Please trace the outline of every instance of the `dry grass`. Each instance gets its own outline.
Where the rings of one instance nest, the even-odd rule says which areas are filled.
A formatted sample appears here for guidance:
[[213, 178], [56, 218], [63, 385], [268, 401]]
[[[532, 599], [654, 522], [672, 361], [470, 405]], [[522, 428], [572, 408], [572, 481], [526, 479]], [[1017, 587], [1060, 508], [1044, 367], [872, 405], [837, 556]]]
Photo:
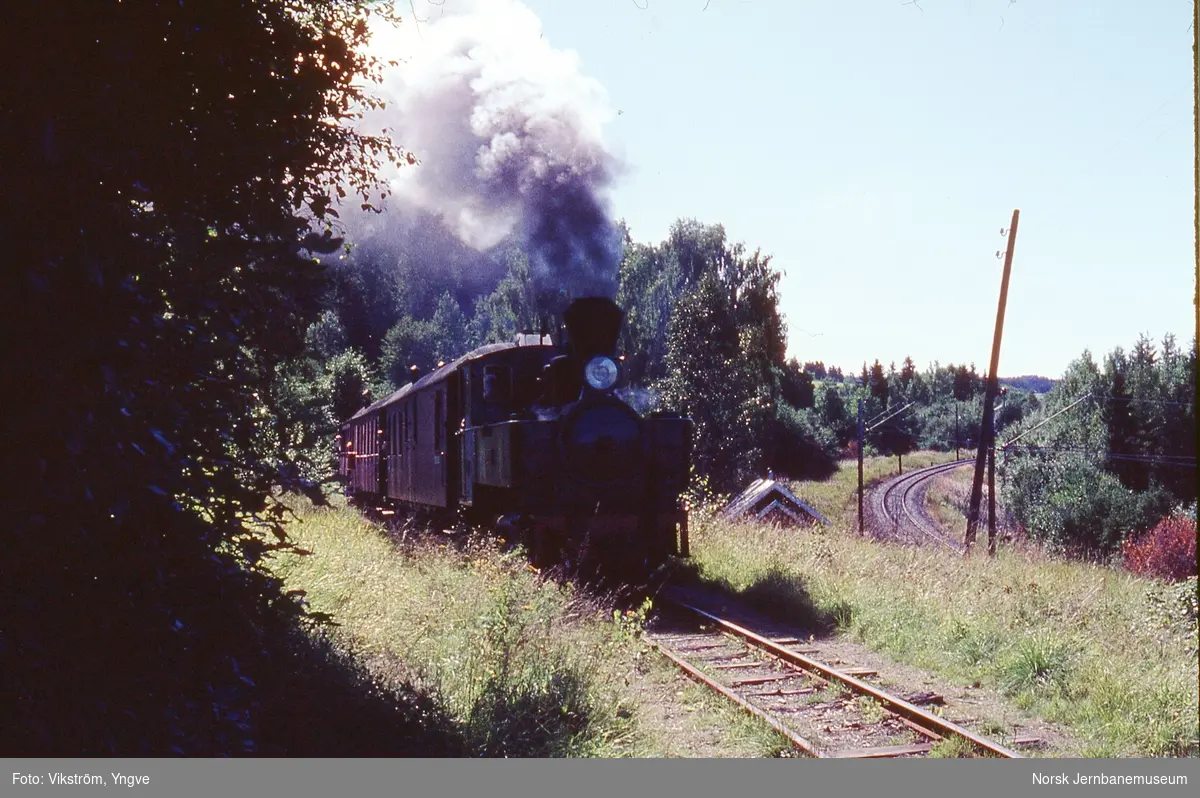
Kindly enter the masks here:
[[[933, 478], [926, 494], [926, 507], [931, 516], [945, 528], [961, 532], [965, 529], [969, 506], [974, 471], [972, 467], [965, 467]], [[1012, 523], [1007, 514], [999, 491], [997, 491], [996, 513], [998, 531], [1000, 535], [1010, 534], [1014, 531]], [[988, 495], [988, 486], [985, 478], [982, 486], [981, 501], [981, 524], [986, 524]]]
[[[1053, 559], [1034, 550], [1002, 550], [997, 557], [960, 558], [939, 550], [875, 544], [852, 534], [856, 465], [852, 463], [826, 484], [797, 483], [797, 492], [837, 522], [817, 532], [799, 532], [697, 519], [692, 534], [692, 552], [702, 576], [757, 598], [756, 603], [850, 635], [899, 660], [966, 682], [979, 681], [1006, 691], [1020, 708], [1070, 727], [1085, 744], [1083, 756], [1197, 756], [1197, 659], [1195, 618], [1181, 625], [1162, 618], [1156, 583], [1110, 568]], [[886, 464], [868, 461], [868, 474], [884, 475]]]

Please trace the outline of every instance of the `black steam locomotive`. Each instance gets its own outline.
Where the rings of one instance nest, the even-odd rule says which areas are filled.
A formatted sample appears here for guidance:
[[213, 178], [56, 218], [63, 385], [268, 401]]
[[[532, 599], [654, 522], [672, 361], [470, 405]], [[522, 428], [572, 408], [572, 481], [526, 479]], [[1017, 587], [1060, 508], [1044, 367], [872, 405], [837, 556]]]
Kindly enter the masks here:
[[592, 297], [575, 300], [563, 315], [567, 340], [556, 347], [547, 334], [521, 334], [514, 342], [487, 345], [445, 365], [358, 412], [341, 428], [338, 471], [355, 498], [376, 505], [398, 505], [458, 514], [475, 523], [495, 524], [506, 536], [524, 541], [534, 562], [596, 563], [634, 571], [662, 563], [671, 554], [687, 555], [688, 516], [680, 501], [689, 476], [692, 425], [690, 419], [654, 414], [644, 418], [614, 394], [621, 374], [614, 352], [624, 314], [613, 301]]

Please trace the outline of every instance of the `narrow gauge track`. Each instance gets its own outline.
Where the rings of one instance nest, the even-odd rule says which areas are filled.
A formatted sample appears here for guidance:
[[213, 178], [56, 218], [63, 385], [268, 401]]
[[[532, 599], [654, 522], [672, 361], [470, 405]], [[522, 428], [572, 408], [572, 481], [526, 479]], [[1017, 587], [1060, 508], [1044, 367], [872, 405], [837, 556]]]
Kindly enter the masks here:
[[954, 551], [962, 551], [962, 544], [948, 537], [938, 528], [927, 521], [924, 512], [914, 504], [918, 489], [934, 477], [974, 462], [970, 459], [962, 459], [939, 465], [917, 470], [893, 479], [875, 492], [876, 506], [879, 522], [886, 525], [895, 535], [906, 522], [925, 536]]
[[671, 592], [659, 598], [666, 604], [694, 617], [694, 631], [653, 632], [648, 636], [658, 651], [692, 677], [768, 723], [804, 753], [817, 758], [913, 758], [927, 756], [940, 741], [953, 736], [965, 740], [978, 755], [1021, 759], [1021, 755], [916, 705], [931, 696], [904, 698], [886, 692], [865, 681], [875, 671], [844, 667], [839, 669], [809, 657], [797, 638], [777, 638], [761, 634], [701, 609]]

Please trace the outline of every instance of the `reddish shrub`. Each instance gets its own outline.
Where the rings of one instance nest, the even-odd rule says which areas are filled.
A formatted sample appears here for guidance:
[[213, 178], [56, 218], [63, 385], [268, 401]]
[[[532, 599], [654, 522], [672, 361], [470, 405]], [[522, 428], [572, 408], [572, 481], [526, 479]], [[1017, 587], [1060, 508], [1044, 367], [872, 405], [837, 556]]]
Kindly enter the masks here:
[[1179, 516], [1172, 516], [1161, 521], [1146, 534], [1124, 541], [1123, 550], [1126, 568], [1138, 574], [1174, 581], [1178, 581], [1197, 574], [1196, 523], [1190, 519]]

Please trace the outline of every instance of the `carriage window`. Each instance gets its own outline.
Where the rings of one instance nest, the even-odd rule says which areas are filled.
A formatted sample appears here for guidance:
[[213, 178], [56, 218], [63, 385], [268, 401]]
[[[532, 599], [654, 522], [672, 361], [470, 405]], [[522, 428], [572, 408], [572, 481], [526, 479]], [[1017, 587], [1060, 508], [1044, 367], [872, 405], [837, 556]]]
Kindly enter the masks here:
[[414, 444], [418, 442], [419, 438], [420, 423], [419, 422], [419, 405], [418, 398], [414, 397], [412, 401], [412, 420], [413, 438]]
[[511, 369], [507, 366], [485, 366], [483, 374], [483, 398], [485, 402], [494, 403], [508, 403], [511, 398]]

